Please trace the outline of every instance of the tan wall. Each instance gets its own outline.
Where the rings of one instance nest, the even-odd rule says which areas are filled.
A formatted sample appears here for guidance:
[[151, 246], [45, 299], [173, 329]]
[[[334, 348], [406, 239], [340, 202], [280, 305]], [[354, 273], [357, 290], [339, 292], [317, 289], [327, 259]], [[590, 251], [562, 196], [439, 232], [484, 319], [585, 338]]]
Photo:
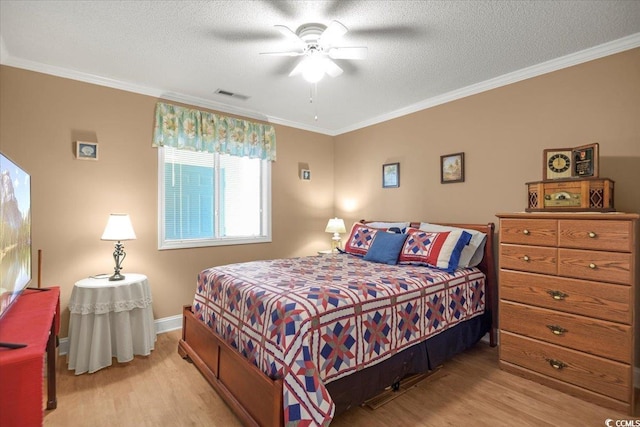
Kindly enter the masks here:
[[[61, 336], [66, 336], [69, 315], [67, 306], [74, 282], [89, 275], [113, 271], [113, 243], [99, 240], [110, 212], [126, 212], [130, 214], [138, 240], [125, 242], [126, 257], [123, 273], [140, 272], [148, 275], [154, 299], [154, 317], [162, 318], [180, 314], [182, 305], [192, 303], [196, 274], [205, 267], [243, 261], [313, 254], [330, 246], [330, 236], [323, 231], [333, 212], [333, 137], [276, 125], [278, 157], [272, 168], [273, 243], [207, 248], [157, 251], [157, 151], [151, 145], [156, 98], [3, 66], [0, 70], [0, 150], [28, 171], [32, 177], [32, 231], [34, 254], [34, 284], [36, 276], [35, 250], [43, 250], [42, 286], [57, 285], [61, 286], [62, 324]], [[74, 144], [76, 140], [99, 142], [99, 158], [98, 162], [74, 159]], [[300, 181], [297, 170], [304, 164], [312, 170], [312, 181]]]
[[[0, 70], [0, 150], [32, 173], [34, 249], [44, 250], [43, 284], [62, 286], [63, 337], [68, 320], [67, 304], [74, 282], [88, 275], [112, 270], [112, 243], [99, 240], [109, 212], [129, 212], [139, 239], [125, 243], [128, 254], [123, 271], [147, 273], [154, 294], [154, 315], [158, 319], [179, 314], [181, 305], [191, 303], [196, 273], [206, 266], [249, 260], [312, 254], [328, 246], [329, 238], [323, 231], [327, 220], [334, 212], [350, 223], [361, 218], [477, 222], [497, 221], [494, 213], [524, 210], [526, 202], [525, 182], [542, 179], [542, 149], [600, 142], [600, 176], [615, 180], [616, 206], [620, 211], [640, 212], [640, 52], [640, 48], [486, 92], [333, 138], [277, 125], [278, 160], [273, 167], [273, 243], [265, 244], [164, 251], [157, 251], [157, 155], [151, 144], [155, 98], [2, 66]], [[465, 183], [440, 184], [440, 155], [465, 152]], [[99, 162], [75, 160], [72, 143], [78, 139], [100, 143]], [[401, 163], [400, 189], [381, 189], [382, 163]], [[298, 170], [304, 167], [312, 170], [311, 182], [298, 180]]]
[[[349, 223], [359, 219], [421, 220], [449, 222], [497, 222], [497, 212], [525, 211], [527, 200], [525, 183], [542, 179], [542, 153], [545, 148], [564, 148], [599, 142], [601, 176], [615, 181], [615, 207], [619, 211], [640, 213], [640, 48], [621, 53], [496, 89], [335, 137], [335, 212]], [[465, 152], [465, 183], [440, 184], [440, 155]], [[382, 189], [382, 164], [400, 162], [400, 188]], [[636, 352], [640, 355], [640, 340], [635, 341]]]
[[[542, 180], [542, 149], [571, 147], [598, 142], [600, 146], [600, 176], [615, 180], [615, 205], [618, 211], [640, 212], [640, 49], [635, 49], [472, 96], [335, 137], [336, 214], [352, 221], [360, 219], [396, 219], [471, 222], [497, 222], [496, 212], [523, 211], [526, 207], [526, 182]], [[465, 152], [465, 183], [440, 184], [440, 155]], [[382, 189], [381, 177], [382, 164], [400, 161], [400, 189]]]

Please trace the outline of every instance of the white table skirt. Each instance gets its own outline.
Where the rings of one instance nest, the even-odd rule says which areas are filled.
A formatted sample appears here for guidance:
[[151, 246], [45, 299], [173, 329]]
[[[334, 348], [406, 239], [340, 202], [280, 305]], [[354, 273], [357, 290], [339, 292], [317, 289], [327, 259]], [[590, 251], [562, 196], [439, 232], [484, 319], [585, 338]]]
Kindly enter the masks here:
[[135, 355], [149, 355], [155, 346], [156, 336], [153, 316], [151, 291], [146, 276], [139, 274], [127, 274], [124, 280], [110, 283], [107, 279], [83, 279], [75, 284], [69, 304], [70, 311], [68, 369], [75, 370], [76, 375], [87, 372], [91, 373], [111, 365], [113, 356], [121, 363], [131, 361]]

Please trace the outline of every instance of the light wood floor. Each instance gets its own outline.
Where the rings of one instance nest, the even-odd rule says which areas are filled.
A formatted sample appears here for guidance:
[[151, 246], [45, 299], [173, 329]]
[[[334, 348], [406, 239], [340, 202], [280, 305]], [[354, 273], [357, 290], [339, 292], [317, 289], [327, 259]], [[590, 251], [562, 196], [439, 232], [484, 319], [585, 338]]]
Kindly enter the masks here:
[[[497, 366], [497, 350], [482, 342], [477, 346], [449, 362], [435, 378], [424, 381], [389, 403], [374, 411], [363, 407], [355, 408], [335, 418], [331, 427], [362, 426], [372, 427], [405, 426], [584, 426], [603, 427], [606, 419], [632, 419], [628, 415], [596, 406], [502, 371]], [[159, 335], [155, 350], [147, 357], [137, 357], [128, 364], [117, 364], [92, 374], [76, 375], [66, 367], [66, 356], [59, 357], [57, 363], [58, 409], [45, 412], [44, 425], [48, 427], [65, 426], [119, 427], [164, 426], [241, 426], [233, 414], [192, 364], [180, 358], [177, 352], [180, 330]]]

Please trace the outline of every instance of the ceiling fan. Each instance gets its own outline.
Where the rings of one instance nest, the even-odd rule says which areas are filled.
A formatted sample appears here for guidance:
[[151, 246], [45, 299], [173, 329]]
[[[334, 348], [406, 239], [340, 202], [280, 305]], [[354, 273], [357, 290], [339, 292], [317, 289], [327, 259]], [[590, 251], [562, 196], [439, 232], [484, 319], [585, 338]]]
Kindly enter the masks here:
[[367, 47], [347, 47], [335, 46], [335, 42], [341, 38], [348, 30], [342, 23], [334, 20], [327, 26], [317, 23], [309, 23], [301, 25], [295, 32], [283, 25], [275, 26], [281, 33], [295, 44], [295, 50], [282, 52], [266, 52], [260, 54], [280, 56], [305, 56], [288, 75], [292, 76], [302, 74], [305, 80], [315, 84], [326, 74], [332, 77], [339, 76], [344, 71], [331, 59], [355, 59], [359, 60], [367, 58]]

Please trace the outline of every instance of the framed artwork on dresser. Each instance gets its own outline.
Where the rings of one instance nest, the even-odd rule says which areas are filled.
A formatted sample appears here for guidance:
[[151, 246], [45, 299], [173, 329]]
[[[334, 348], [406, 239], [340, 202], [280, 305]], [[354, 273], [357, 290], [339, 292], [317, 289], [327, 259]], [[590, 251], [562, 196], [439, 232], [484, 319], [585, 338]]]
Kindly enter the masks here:
[[572, 148], [573, 166], [572, 170], [574, 177], [599, 177], [599, 143], [594, 143]]

